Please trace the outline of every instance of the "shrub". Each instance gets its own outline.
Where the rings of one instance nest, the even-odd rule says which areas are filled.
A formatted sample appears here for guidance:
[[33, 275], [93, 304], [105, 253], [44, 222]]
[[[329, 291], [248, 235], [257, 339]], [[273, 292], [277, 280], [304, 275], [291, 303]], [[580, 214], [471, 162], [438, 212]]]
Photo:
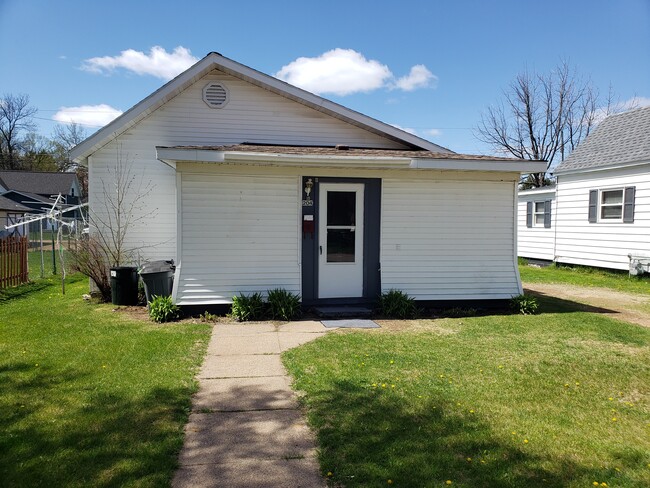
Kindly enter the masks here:
[[233, 301], [230, 316], [239, 321], [252, 321], [261, 319], [264, 314], [264, 303], [260, 293], [255, 293], [249, 296], [241, 295], [233, 297]]
[[379, 304], [379, 310], [380, 314], [386, 317], [401, 319], [414, 318], [417, 314], [417, 308], [415, 304], [415, 300], [402, 291], [392, 289], [380, 295]]
[[516, 296], [512, 297], [510, 301], [510, 307], [513, 312], [524, 315], [537, 314], [539, 306], [537, 300], [534, 296], [526, 294]]
[[477, 309], [469, 307], [465, 308], [463, 307], [455, 307], [444, 311], [444, 315], [454, 318], [467, 317], [472, 317], [477, 315], [478, 311]]
[[152, 320], [159, 323], [166, 322], [177, 319], [180, 315], [180, 308], [172, 302], [172, 296], [153, 296], [153, 300], [149, 304], [149, 315]]
[[298, 317], [301, 312], [300, 296], [292, 293], [284, 289], [278, 288], [268, 291], [268, 308], [272, 319], [288, 321]]

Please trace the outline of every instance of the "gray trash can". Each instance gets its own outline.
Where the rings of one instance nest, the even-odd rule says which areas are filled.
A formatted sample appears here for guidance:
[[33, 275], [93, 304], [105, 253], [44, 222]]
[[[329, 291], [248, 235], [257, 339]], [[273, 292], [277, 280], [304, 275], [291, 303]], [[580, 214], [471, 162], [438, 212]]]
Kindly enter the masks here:
[[172, 293], [173, 283], [173, 279], [175, 268], [173, 260], [161, 260], [159, 261], [153, 261], [146, 263], [141, 267], [140, 274], [143, 281], [147, 303], [151, 302], [154, 296], [170, 296]]

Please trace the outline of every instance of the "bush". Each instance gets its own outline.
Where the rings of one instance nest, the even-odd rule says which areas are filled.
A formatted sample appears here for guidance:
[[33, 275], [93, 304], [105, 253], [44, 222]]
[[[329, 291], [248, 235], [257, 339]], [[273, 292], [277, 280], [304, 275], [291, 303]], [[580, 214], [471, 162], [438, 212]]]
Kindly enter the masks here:
[[301, 311], [300, 296], [292, 293], [284, 289], [279, 288], [268, 291], [268, 309], [272, 319], [289, 321], [300, 316]]
[[415, 300], [402, 291], [392, 289], [380, 295], [379, 304], [379, 310], [380, 314], [388, 318], [405, 319], [417, 317], [417, 308], [415, 304]]
[[153, 300], [149, 304], [149, 315], [152, 320], [159, 323], [166, 322], [177, 319], [180, 315], [180, 308], [172, 302], [172, 297], [170, 296], [162, 297], [164, 296], [153, 296]]
[[510, 307], [512, 311], [519, 314], [526, 315], [537, 314], [539, 306], [537, 300], [534, 296], [526, 294], [516, 296], [512, 297], [510, 301]]
[[264, 314], [264, 303], [260, 293], [255, 293], [249, 296], [241, 295], [233, 297], [233, 301], [230, 316], [239, 321], [249, 321], [260, 320]]
[[91, 236], [87, 238], [79, 240], [77, 249], [70, 251], [73, 270], [81, 273], [90, 278], [94, 282], [98, 289], [102, 302], [111, 302], [111, 287], [108, 261], [108, 256], [104, 249], [101, 242], [96, 238]]

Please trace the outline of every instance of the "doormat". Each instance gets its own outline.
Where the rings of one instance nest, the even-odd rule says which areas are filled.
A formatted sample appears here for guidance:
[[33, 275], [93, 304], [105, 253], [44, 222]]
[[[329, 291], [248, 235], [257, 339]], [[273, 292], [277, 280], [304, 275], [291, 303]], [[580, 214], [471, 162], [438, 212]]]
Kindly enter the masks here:
[[348, 319], [344, 320], [325, 320], [320, 322], [326, 327], [337, 328], [381, 328], [378, 324], [371, 320], [359, 319]]

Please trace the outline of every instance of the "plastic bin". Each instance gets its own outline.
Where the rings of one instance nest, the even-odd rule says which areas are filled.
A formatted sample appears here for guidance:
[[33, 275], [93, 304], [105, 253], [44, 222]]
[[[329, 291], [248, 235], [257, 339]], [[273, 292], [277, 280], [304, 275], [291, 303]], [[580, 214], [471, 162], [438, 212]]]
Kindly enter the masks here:
[[174, 260], [162, 261], [154, 261], [146, 263], [141, 267], [140, 274], [143, 281], [147, 303], [151, 302], [154, 296], [171, 296], [173, 287], [173, 278], [175, 269]]
[[136, 267], [119, 266], [121, 267], [114, 267], [110, 269], [111, 294], [112, 304], [117, 305], [136, 305], [138, 300], [138, 276]]

